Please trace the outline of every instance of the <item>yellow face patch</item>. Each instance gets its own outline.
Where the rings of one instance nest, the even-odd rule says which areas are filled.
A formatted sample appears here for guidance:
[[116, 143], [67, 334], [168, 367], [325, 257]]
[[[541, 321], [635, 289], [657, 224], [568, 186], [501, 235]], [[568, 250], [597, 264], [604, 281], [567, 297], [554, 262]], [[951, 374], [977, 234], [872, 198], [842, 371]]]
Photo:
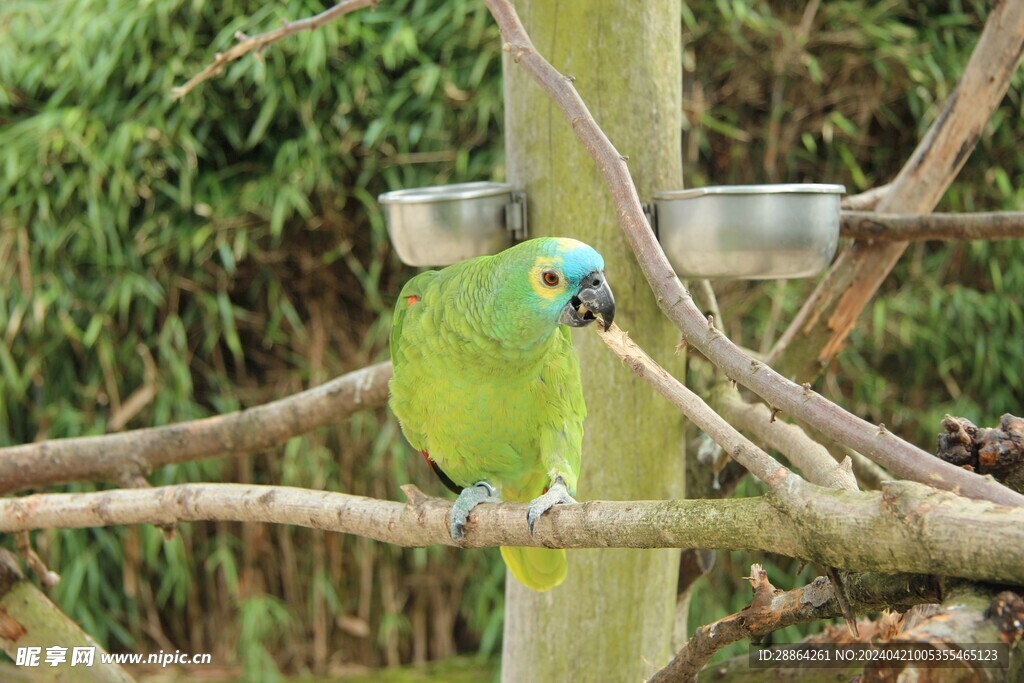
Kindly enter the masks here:
[[[563, 261], [561, 257], [540, 256], [536, 259], [533, 267], [530, 271], [529, 279], [534, 292], [540, 297], [549, 301], [555, 300], [565, 289], [565, 279], [561, 274], [561, 268]], [[559, 284], [553, 287], [543, 284], [543, 273], [550, 270], [559, 274]]]

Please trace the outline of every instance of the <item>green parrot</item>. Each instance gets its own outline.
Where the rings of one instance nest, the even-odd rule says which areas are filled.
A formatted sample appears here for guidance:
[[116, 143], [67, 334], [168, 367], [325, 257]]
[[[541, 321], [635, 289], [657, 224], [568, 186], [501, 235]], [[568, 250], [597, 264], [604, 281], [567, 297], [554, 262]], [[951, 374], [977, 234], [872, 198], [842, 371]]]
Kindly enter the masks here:
[[[554, 504], [573, 503], [580, 467], [585, 409], [578, 358], [573, 350], [569, 327], [582, 327], [601, 317], [606, 329], [613, 323], [615, 300], [603, 273], [604, 259], [590, 246], [569, 238], [530, 239], [495, 255], [479, 257], [415, 276], [403, 288], [395, 308], [390, 344], [394, 372], [390, 384], [390, 404], [410, 445], [420, 451], [444, 483], [458, 495], [450, 516], [450, 534], [458, 542], [464, 535], [469, 513], [480, 503], [507, 501], [529, 502], [527, 520], [531, 534], [538, 518]], [[564, 549], [501, 547], [501, 555], [514, 577], [525, 586], [542, 592], [564, 581], [568, 566]]]

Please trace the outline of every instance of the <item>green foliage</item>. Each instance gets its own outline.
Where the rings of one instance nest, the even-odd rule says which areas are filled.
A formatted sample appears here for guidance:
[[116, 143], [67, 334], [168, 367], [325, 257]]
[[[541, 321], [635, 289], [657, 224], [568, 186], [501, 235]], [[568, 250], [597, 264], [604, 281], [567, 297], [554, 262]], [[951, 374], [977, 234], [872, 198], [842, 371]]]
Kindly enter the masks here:
[[290, 641], [296, 634], [296, 621], [289, 609], [280, 599], [264, 595], [246, 599], [242, 604], [239, 614], [240, 632], [238, 642], [239, 658], [243, 664], [247, 673], [247, 679], [272, 683], [283, 680], [276, 666], [270, 647], [276, 652], [286, 649]]
[[[19, 0], [0, 8], [0, 337], [0, 446], [193, 419], [271, 400], [386, 356], [389, 306], [406, 274], [391, 254], [374, 197], [391, 188], [501, 177], [499, 34], [481, 4], [460, 0], [439, 5], [421, 0], [389, 3], [278, 43], [261, 54], [240, 60], [177, 103], [169, 93], [231, 44], [237, 31], [253, 34], [323, 9], [314, 2]], [[256, 672], [288, 650], [288, 667], [324, 669], [327, 655], [371, 665], [410, 659], [413, 634], [394, 625], [430, 608], [429, 595], [452, 604], [450, 617], [429, 626], [465, 624], [463, 643], [495, 647], [489, 614], [501, 613], [494, 557], [435, 549], [406, 553], [299, 529], [241, 529], [235, 525], [186, 525], [167, 543], [155, 529], [108, 529], [40, 533], [37, 543], [64, 580], [55, 593], [60, 605], [110, 648], [143, 651], [172, 642], [183, 650], [213, 651], [217, 662], [240, 661]], [[359, 415], [345, 426], [294, 439], [265, 458], [169, 466], [151, 476], [153, 483], [226, 479], [311, 486], [395, 498], [400, 482], [440, 491], [382, 412]], [[368, 640], [337, 627], [343, 617], [373, 632]], [[458, 612], [462, 595], [479, 615]], [[432, 646], [436, 657], [451, 650], [448, 641]], [[285, 632], [304, 645], [283, 647]], [[466, 586], [467, 574], [491, 577]]]

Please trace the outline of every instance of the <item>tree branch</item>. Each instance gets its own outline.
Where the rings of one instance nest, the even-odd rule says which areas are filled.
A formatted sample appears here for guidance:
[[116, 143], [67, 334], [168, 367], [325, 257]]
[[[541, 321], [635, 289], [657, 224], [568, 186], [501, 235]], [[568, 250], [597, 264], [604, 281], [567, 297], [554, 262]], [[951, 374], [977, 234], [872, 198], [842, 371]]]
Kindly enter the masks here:
[[892, 184], [886, 184], [868, 190], [859, 194], [847, 196], [841, 199], [840, 205], [842, 210], [847, 211], [871, 211], [891, 189]]
[[852, 461], [847, 457], [842, 464], [838, 463], [824, 446], [813, 440], [798, 426], [776, 419], [768, 407], [760, 403], [751, 404], [743, 401], [736, 389], [724, 388], [719, 391], [716, 403], [728, 421], [742, 431], [753, 435], [773, 448], [783, 453], [792, 464], [799, 469], [807, 480], [824, 487], [857, 490], [857, 482], [852, 469]]
[[[933, 209], [970, 155], [985, 126], [1002, 99], [1019, 64], [1024, 43], [1024, 2], [994, 3], [978, 42], [957, 85], [937, 118], [876, 208], [879, 213], [924, 214]], [[854, 241], [839, 257], [773, 349], [768, 362], [780, 365], [785, 374], [804, 379], [812, 379], [839, 353], [862, 311], [899, 259], [908, 244], [904, 241], [869, 243]], [[866, 455], [872, 455], [848, 443]]]
[[[698, 628], [686, 644], [667, 665], [648, 679], [648, 683], [666, 683], [670, 681], [694, 681], [698, 673], [714, 654], [727, 645], [749, 638], [759, 638], [791, 625], [842, 616], [842, 611], [831, 582], [824, 576], [817, 577], [813, 582], [801, 588], [784, 592], [774, 588], [760, 564], [753, 564], [748, 578], [755, 592], [751, 604], [738, 612]], [[906, 609], [916, 604], [939, 602], [942, 598], [940, 584], [934, 577], [919, 575], [892, 575], [862, 574], [844, 584], [846, 595], [854, 612], [861, 613], [882, 609]]]
[[251, 37], [236, 32], [237, 44], [225, 51], [216, 53], [214, 61], [183, 84], [172, 89], [172, 99], [177, 100], [182, 98], [198, 85], [221, 72], [226, 64], [236, 60], [253, 51], [261, 51], [270, 44], [298, 32], [315, 29], [352, 11], [370, 6], [376, 6], [377, 0], [344, 0], [334, 6], [314, 16], [291, 22], [284, 22], [279, 28]]
[[593, 158], [604, 179], [616, 207], [620, 225], [662, 310], [681, 329], [684, 340], [698, 350], [732, 379], [751, 389], [769, 404], [787, 412], [840, 442], [871, 458], [897, 475], [974, 497], [1016, 506], [1024, 506], [1024, 496], [994, 482], [952, 466], [938, 465], [930, 454], [849, 413], [808, 388], [804, 389], [783, 377], [764, 364], [753, 360], [717, 330], [711, 328], [674, 272], [648, 224], [624, 157], [620, 155], [594, 120], [571, 83], [537, 52], [509, 0], [485, 0], [497, 22], [511, 58], [528, 72], [562, 111], [580, 142]]
[[718, 414], [699, 397], [654, 361], [615, 324], [605, 331], [598, 324], [593, 327], [605, 343], [638, 376], [646, 381], [727, 452], [730, 456], [758, 478], [773, 487], [778, 487], [795, 475], [764, 451], [751, 442]]
[[884, 214], [858, 211], [842, 211], [840, 218], [840, 237], [877, 241], [910, 241], [1003, 240], [1024, 238], [1024, 212], [1000, 212], [955, 214], [937, 213], [918, 215]]
[[0, 449], [0, 495], [42, 485], [86, 480], [116, 482], [136, 481], [154, 468], [165, 465], [221, 456], [249, 454], [286, 441], [294, 436], [336, 423], [358, 410], [380, 406], [387, 402], [391, 365], [388, 361], [353, 371], [319, 386], [267, 404], [223, 415], [192, 421], [107, 435], [52, 440]]
[[[596, 501], [555, 507], [541, 518], [533, 535], [526, 526], [526, 503], [483, 504], [473, 511], [463, 547], [520, 546], [579, 548], [670, 548], [693, 547], [774, 552], [848, 570], [949, 575], [1024, 585], [1024, 510], [966, 499], [911, 482], [888, 482], [880, 493], [823, 489], [792, 476], [786, 483], [790, 495], [720, 500]], [[186, 484], [174, 486], [67, 494], [37, 494], [0, 500], [0, 534], [43, 528], [78, 528], [127, 524], [168, 524], [192, 521], [221, 521], [279, 523], [359, 535], [402, 546], [456, 545], [449, 535], [450, 501], [428, 497], [411, 485], [403, 487], [410, 501], [406, 504], [345, 494], [287, 487], [232, 484]]]

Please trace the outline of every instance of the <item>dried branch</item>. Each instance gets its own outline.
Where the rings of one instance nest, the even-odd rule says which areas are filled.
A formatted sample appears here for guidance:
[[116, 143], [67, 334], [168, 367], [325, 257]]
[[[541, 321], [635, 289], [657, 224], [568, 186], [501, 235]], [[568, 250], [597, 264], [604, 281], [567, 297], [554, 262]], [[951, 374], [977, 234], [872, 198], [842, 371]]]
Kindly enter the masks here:
[[87, 480], [137, 484], [142, 475], [159, 466], [221, 456], [249, 454], [286, 441], [294, 436], [336, 423], [358, 410], [380, 406], [387, 401], [391, 363], [380, 363], [344, 375], [319, 386], [267, 404], [228, 414], [182, 423], [99, 436], [51, 440], [0, 449], [0, 493], [8, 493], [48, 484]]
[[858, 488], [849, 456], [841, 464], [835, 460], [825, 447], [812, 439], [798, 426], [776, 419], [768, 407], [760, 403], [751, 404], [742, 400], [737, 390], [725, 388], [719, 391], [715, 404], [722, 410], [723, 416], [740, 430], [754, 436], [785, 455], [791, 464], [799, 468], [806, 479], [820, 486], [853, 490]]
[[726, 451], [729, 455], [762, 481], [773, 487], [781, 486], [788, 478], [796, 476], [768, 454], [751, 442], [720, 416], [698, 396], [666, 371], [651, 358], [614, 323], [607, 332], [598, 325], [594, 326], [603, 342], [638, 375], [674, 405], [692, 422]]
[[1024, 212], [956, 213], [936, 213], [921, 215], [880, 214], [872, 212], [842, 211], [840, 218], [840, 236], [847, 238], [877, 241], [910, 241], [1003, 240], [1024, 238]]
[[176, 100], [181, 99], [199, 84], [220, 73], [227, 64], [240, 58], [252, 51], [261, 51], [273, 42], [302, 31], [313, 30], [352, 11], [370, 6], [375, 6], [378, 0], [343, 0], [332, 7], [314, 16], [291, 22], [283, 22], [282, 27], [251, 37], [238, 32], [235, 37], [240, 42], [225, 51], [216, 53], [214, 61], [183, 84], [172, 89], [172, 98]]
[[[760, 564], [753, 564], [748, 578], [755, 593], [751, 604], [739, 612], [698, 628], [686, 644], [665, 667], [654, 674], [647, 683], [664, 683], [670, 681], [694, 681], [698, 673], [714, 654], [727, 645], [748, 638], [759, 638], [792, 625], [841, 616], [842, 612], [831, 582], [825, 577], [819, 577], [805, 587], [783, 592], [772, 586]], [[917, 575], [890, 575], [862, 574], [845, 584], [846, 594], [854, 611], [860, 613], [888, 608], [907, 608], [916, 604], [933, 603], [942, 600], [939, 582], [933, 577]]]
[[[720, 500], [599, 501], [557, 506], [540, 518], [533, 536], [526, 526], [526, 503], [481, 504], [472, 514], [463, 547], [530, 546], [577, 548], [670, 548], [693, 547], [774, 552], [852, 571], [949, 575], [1024, 585], [1024, 509], [1000, 507], [985, 501], [973, 501], [911, 482], [888, 482], [881, 492], [859, 492], [820, 488], [793, 476], [786, 480], [787, 496], [773, 492], [761, 497]], [[76, 528], [129, 524], [167, 524], [194, 521], [221, 521], [279, 523], [353, 534], [403, 546], [455, 545], [448, 532], [450, 501], [427, 497], [412, 485], [402, 487], [410, 501], [406, 504], [345, 494], [285, 487], [232, 484], [189, 484], [148, 489], [116, 489], [93, 493], [37, 494], [0, 500], [0, 534], [43, 528]]]
[[[1002, 99], [1019, 64], [1024, 43], [1024, 2], [994, 3], [979, 40], [957, 85], [935, 121], [876, 208], [879, 213], [925, 214], [934, 208], [973, 150], [985, 126]], [[768, 362], [779, 367], [788, 375], [811, 380], [839, 353], [862, 311], [899, 259], [908, 244], [902, 241], [877, 243], [855, 241], [840, 256], [777, 343]], [[871, 453], [852, 444], [847, 444], [872, 457]], [[897, 468], [889, 466], [892, 471], [904, 475]]]
[[1024, 496], [991, 481], [952, 466], [941, 465], [928, 453], [849, 413], [808, 388], [802, 388], [744, 353], [719, 331], [711, 328], [674, 272], [647, 222], [625, 160], [596, 123], [570, 80], [563, 76], [537, 52], [509, 0], [485, 0], [498, 24], [510, 58], [528, 72], [560, 108], [578, 139], [594, 160], [604, 179], [616, 207], [620, 225], [663, 312], [681, 329], [684, 340], [699, 351], [732, 379], [752, 390], [768, 403], [807, 423], [836, 440], [868, 456], [897, 475], [970, 496], [1016, 506], [1024, 505]]

